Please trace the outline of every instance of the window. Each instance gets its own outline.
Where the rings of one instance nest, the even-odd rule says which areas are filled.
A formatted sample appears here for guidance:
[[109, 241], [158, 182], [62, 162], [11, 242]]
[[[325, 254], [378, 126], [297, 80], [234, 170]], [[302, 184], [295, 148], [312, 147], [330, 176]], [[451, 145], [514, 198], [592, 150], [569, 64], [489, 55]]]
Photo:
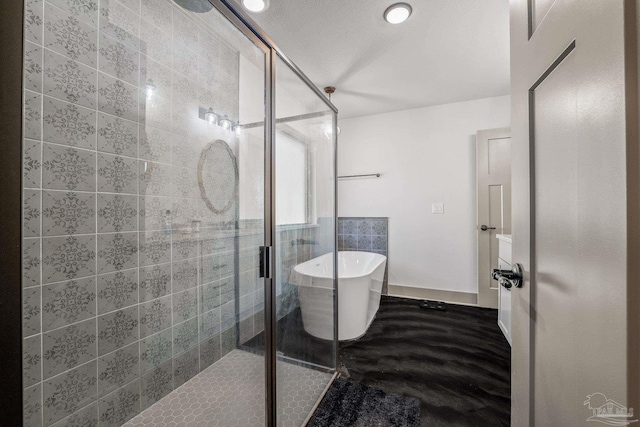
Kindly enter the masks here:
[[285, 134], [278, 132], [276, 136], [276, 217], [277, 225], [303, 224], [308, 223], [308, 150], [305, 144]]

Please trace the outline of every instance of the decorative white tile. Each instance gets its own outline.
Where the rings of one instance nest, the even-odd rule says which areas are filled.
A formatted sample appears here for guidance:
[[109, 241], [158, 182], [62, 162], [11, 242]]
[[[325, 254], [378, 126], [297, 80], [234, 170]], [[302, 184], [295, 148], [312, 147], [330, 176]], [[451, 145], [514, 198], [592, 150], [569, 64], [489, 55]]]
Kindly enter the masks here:
[[43, 150], [43, 188], [51, 189], [79, 191], [95, 191], [95, 176], [96, 172], [95, 163], [95, 153], [90, 151], [50, 144], [45, 143]]
[[41, 362], [42, 358], [41, 345], [42, 335], [35, 335], [23, 340], [23, 387], [26, 388], [36, 384], [41, 381]]
[[33, 43], [26, 41], [25, 44], [24, 71], [24, 88], [30, 90], [37, 92], [42, 92], [42, 76], [43, 78], [42, 69], [42, 58], [43, 52], [42, 47]]
[[40, 140], [42, 136], [42, 96], [41, 94], [25, 90], [24, 99], [24, 116], [23, 137], [35, 140]]
[[23, 219], [22, 228], [24, 237], [36, 237], [40, 236], [41, 228], [40, 229], [41, 211], [41, 192], [38, 190], [23, 190]]
[[44, 388], [43, 392], [44, 400], [43, 404], [45, 425], [49, 425], [67, 416], [89, 404], [96, 399], [97, 393], [97, 372], [96, 361], [92, 361], [77, 368], [52, 378], [44, 382]]
[[95, 149], [96, 143], [96, 115], [95, 111], [49, 97], [44, 97], [44, 104], [43, 129], [43, 140], [49, 142], [89, 149]]
[[42, 149], [42, 144], [41, 142], [28, 139], [23, 139], [23, 188], [40, 188], [41, 186]]
[[43, 330], [47, 331], [94, 317], [96, 314], [96, 277], [89, 277], [82, 279], [77, 279], [65, 282], [61, 282], [42, 286], [42, 310]]
[[136, 268], [131, 270], [119, 271], [115, 273], [106, 274], [98, 276], [98, 313], [102, 314], [136, 304], [138, 301], [138, 272]]
[[99, 111], [117, 116], [126, 119], [135, 121], [138, 120], [138, 102], [140, 97], [140, 93], [138, 87], [125, 82], [110, 76], [100, 72], [98, 81], [99, 87], [98, 107]]
[[46, 3], [45, 5], [44, 24], [44, 46], [67, 57], [92, 67], [96, 67], [97, 49], [97, 32], [94, 26], [88, 24], [71, 15], [59, 8]]
[[98, 193], [97, 210], [97, 224], [99, 233], [112, 232], [137, 231], [138, 213], [137, 204], [139, 199], [135, 196]]
[[102, 0], [100, 3], [100, 14], [99, 21], [100, 31], [110, 35], [119, 41], [132, 46], [137, 49], [140, 47], [139, 30], [140, 17], [139, 15], [115, 0]]
[[89, 108], [95, 108], [97, 99], [97, 72], [96, 70], [78, 62], [45, 49], [44, 58], [44, 94]]
[[97, 265], [97, 270], [99, 274], [126, 269], [133, 268], [138, 266], [138, 233], [132, 233], [101, 234], [97, 236], [97, 252], [98, 256]]
[[24, 238], [22, 246], [22, 282], [24, 288], [35, 286], [39, 286], [41, 283], [41, 261], [40, 257], [41, 251], [41, 239], [37, 238]]
[[98, 0], [46, 0], [50, 3], [64, 10], [76, 18], [89, 24], [94, 27], [96, 27], [98, 23]]
[[131, 158], [100, 153], [98, 153], [98, 191], [102, 192], [136, 194], [138, 186], [137, 160]]
[[84, 234], [95, 233], [96, 214], [95, 205], [95, 194], [89, 193], [85, 193], [57, 191], [43, 191], [42, 228], [42, 232], [43, 236], [53, 236], [73, 234]]
[[138, 85], [139, 57], [139, 52], [132, 46], [123, 43], [103, 33], [100, 37], [99, 62], [99, 70], [110, 75], [134, 85]]
[[104, 355], [110, 352], [121, 348], [138, 340], [138, 307], [135, 306], [98, 317], [98, 350], [100, 355]]
[[99, 359], [98, 367], [99, 371], [98, 376], [98, 392], [99, 396], [103, 396], [123, 386], [138, 377], [139, 361], [139, 345], [137, 342], [128, 346], [104, 356]]
[[68, 236], [66, 237], [52, 237], [43, 239], [43, 264], [42, 269], [43, 283], [48, 283], [72, 279], [94, 275], [96, 270], [95, 236]]
[[43, 373], [45, 379], [71, 369], [96, 358], [97, 354], [96, 325], [95, 318], [66, 327], [54, 330], [43, 334]]
[[121, 118], [106, 114], [100, 113], [98, 116], [98, 151], [110, 153], [132, 157], [136, 157], [138, 152], [138, 125], [134, 122], [129, 121]]

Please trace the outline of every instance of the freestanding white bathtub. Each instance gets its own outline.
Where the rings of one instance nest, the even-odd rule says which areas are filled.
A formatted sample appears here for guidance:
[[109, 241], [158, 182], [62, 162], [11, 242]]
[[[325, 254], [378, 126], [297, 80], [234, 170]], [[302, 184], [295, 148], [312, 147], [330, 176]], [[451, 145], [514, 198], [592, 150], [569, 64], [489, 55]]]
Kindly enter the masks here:
[[[386, 262], [386, 257], [376, 253], [348, 251], [340, 251], [338, 255], [338, 273], [339, 279], [338, 290], [339, 340], [354, 340], [365, 334], [375, 315], [379, 306]], [[333, 281], [333, 253], [328, 253], [295, 266], [291, 278], [292, 283], [298, 286], [298, 292], [304, 328], [310, 334], [318, 338], [332, 340], [334, 336]]]

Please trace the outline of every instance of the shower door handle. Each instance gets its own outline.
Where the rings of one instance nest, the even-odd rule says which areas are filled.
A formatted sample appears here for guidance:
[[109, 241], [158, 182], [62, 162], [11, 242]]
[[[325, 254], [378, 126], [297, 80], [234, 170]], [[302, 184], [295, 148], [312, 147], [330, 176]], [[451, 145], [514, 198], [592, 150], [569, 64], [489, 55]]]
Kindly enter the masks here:
[[516, 263], [511, 270], [493, 269], [491, 273], [492, 279], [498, 281], [499, 284], [508, 289], [513, 286], [520, 289], [523, 285], [523, 270], [522, 265]]
[[480, 227], [482, 231], [493, 230], [497, 229], [495, 228], [497, 227], [489, 227], [486, 225], [481, 225], [481, 227]]
[[259, 251], [259, 277], [264, 278], [271, 279], [271, 258], [272, 246], [260, 246]]

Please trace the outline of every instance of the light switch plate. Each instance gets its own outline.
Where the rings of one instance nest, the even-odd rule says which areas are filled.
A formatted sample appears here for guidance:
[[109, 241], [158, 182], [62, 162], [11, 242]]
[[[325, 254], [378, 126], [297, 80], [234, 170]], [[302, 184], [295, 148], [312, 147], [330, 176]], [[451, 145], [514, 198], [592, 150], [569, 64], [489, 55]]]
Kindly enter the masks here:
[[432, 214], [443, 214], [444, 212], [444, 204], [442, 203], [432, 203]]

